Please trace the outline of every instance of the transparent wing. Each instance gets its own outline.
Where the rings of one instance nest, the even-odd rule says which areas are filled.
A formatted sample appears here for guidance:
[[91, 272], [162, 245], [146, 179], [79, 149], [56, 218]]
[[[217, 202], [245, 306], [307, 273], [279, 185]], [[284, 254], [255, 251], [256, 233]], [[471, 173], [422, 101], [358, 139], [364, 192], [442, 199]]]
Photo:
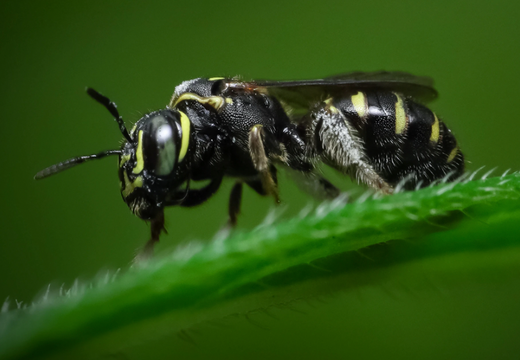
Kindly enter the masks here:
[[404, 72], [397, 72], [379, 71], [377, 72], [353, 72], [322, 79], [291, 81], [275, 81], [263, 80], [251, 82], [231, 82], [227, 85], [232, 88], [241, 88], [252, 89], [261, 87], [266, 88], [270, 95], [276, 97], [295, 110], [307, 110], [312, 103], [329, 96], [345, 96], [361, 90], [382, 90], [398, 92], [424, 103], [434, 100], [439, 95], [433, 86], [433, 80], [428, 77], [417, 76]]

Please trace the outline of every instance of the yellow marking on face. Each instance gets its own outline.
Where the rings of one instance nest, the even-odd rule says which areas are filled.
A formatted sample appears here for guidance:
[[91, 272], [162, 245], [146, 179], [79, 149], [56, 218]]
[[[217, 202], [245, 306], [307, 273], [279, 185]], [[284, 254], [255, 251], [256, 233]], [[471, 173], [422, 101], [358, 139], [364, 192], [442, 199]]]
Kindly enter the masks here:
[[127, 155], [122, 155], [121, 157], [119, 166], [122, 167], [123, 167], [124, 164], [131, 159], [131, 154], [125, 154]]
[[122, 195], [125, 199], [133, 192], [135, 188], [142, 187], [143, 185], [143, 181], [141, 176], [138, 176], [132, 183], [129, 179], [126, 170], [123, 172], [124, 180], [124, 188], [122, 191]]
[[132, 171], [134, 174], [138, 174], [143, 170], [144, 166], [143, 147], [142, 143], [143, 143], [142, 139], [143, 135], [143, 130], [140, 130], [139, 133], [137, 150], [136, 151], [136, 157], [137, 163], [135, 167], [134, 167]]
[[190, 136], [190, 129], [191, 123], [187, 115], [181, 111], [179, 111], [180, 115], [181, 115], [180, 119], [182, 132], [181, 147], [178, 162], [181, 162], [184, 158], [187, 152], [189, 146]]
[[178, 97], [169, 107], [176, 107], [178, 103], [182, 101], [193, 100], [198, 102], [204, 105], [208, 105], [212, 107], [218, 111], [221, 109], [225, 102], [224, 98], [218, 96], [202, 97], [196, 94], [192, 93], [184, 93]]
[[397, 94], [393, 93], [397, 97], [397, 101], [395, 105], [395, 114], [396, 112], [395, 119], [395, 133], [397, 134], [401, 134], [406, 128], [407, 122], [407, 118], [402, 98]]
[[223, 77], [214, 77], [207, 79], [210, 81], [214, 81], [226, 79]]
[[447, 163], [449, 163], [454, 160], [457, 154], [458, 154], [458, 149], [459, 151], [458, 147], [454, 147], [456, 148], [452, 149], [447, 159]]
[[430, 141], [437, 143], [439, 139], [439, 121], [435, 113], [434, 112], [434, 116], [435, 120], [433, 125], [432, 126], [432, 130], [430, 138]]
[[233, 100], [230, 98], [225, 98], [226, 105], [227, 104], [233, 104]]
[[130, 132], [130, 134], [132, 137], [137, 127], [137, 122], [132, 128]]
[[367, 112], [367, 105], [365, 96], [363, 92], [359, 92], [355, 95], [351, 96], [351, 100], [355, 109], [357, 113], [360, 118], [364, 118], [366, 116]]

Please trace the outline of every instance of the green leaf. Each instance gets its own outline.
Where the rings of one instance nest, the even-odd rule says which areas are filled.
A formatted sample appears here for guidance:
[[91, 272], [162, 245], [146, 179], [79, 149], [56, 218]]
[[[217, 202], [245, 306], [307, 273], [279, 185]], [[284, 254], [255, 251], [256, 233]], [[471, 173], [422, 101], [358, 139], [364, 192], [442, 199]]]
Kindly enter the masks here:
[[[193, 242], [181, 245], [172, 253], [132, 268], [122, 274], [108, 274], [87, 284], [77, 284], [60, 295], [51, 292], [27, 308], [9, 310], [9, 302], [4, 303], [0, 317], [0, 358], [11, 358], [72, 354], [79, 349], [88, 349], [93, 353], [106, 353], [122, 347], [132, 338], [144, 339], [153, 328], [153, 334], [180, 331], [201, 322], [220, 318], [233, 313], [242, 313], [328, 292], [355, 287], [356, 283], [334, 281], [346, 274], [362, 274], [370, 271], [382, 277], [391, 267], [470, 253], [470, 257], [444, 264], [444, 272], [479, 271], [485, 261], [487, 269], [507, 269], [518, 264], [519, 253], [515, 251], [507, 258], [490, 255], [501, 249], [516, 249], [520, 244], [517, 234], [520, 227], [520, 175], [516, 173], [508, 176], [439, 185], [413, 192], [406, 192], [384, 197], [365, 196], [345, 206], [341, 200], [325, 203], [314, 210], [285, 222], [272, 224], [268, 221], [251, 231], [218, 238], [207, 243]], [[372, 277], [367, 277], [364, 282], [377, 281]], [[453, 281], [464, 281], [464, 277], [455, 277]]]

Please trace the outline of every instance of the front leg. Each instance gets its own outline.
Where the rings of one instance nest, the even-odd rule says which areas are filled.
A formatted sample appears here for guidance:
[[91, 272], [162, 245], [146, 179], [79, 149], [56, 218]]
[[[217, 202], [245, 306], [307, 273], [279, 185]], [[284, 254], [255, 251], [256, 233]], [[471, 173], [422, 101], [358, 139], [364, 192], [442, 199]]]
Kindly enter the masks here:
[[189, 182], [185, 191], [177, 191], [165, 202], [164, 206], [173, 206], [178, 205], [182, 207], [191, 207], [199, 205], [203, 203], [216, 193], [219, 188], [221, 184], [223, 179], [223, 175], [219, 175], [212, 179], [211, 179], [210, 183], [204, 187], [200, 189], [189, 189]]
[[[264, 134], [262, 125], [256, 125], [249, 131], [249, 152], [255, 168], [259, 173], [260, 180], [251, 180], [246, 182], [250, 187], [262, 196], [271, 195], [275, 198], [276, 203], [280, 202], [278, 194], [278, 190], [276, 174], [276, 168], [270, 163], [265, 151], [264, 144]], [[237, 181], [233, 187], [230, 196], [228, 209], [229, 213], [228, 227], [231, 228], [235, 227], [237, 223], [237, 218], [240, 211], [243, 187], [242, 181]]]
[[240, 212], [242, 193], [243, 186], [241, 181], [237, 181], [233, 187], [230, 195], [228, 211], [229, 212], [228, 227], [233, 228], [237, 225], [237, 217]]
[[151, 234], [151, 238], [147, 242], [143, 248], [138, 254], [134, 260], [134, 264], [144, 260], [145, 261], [151, 258], [153, 254], [155, 243], [159, 241], [159, 238], [162, 231], [166, 231], [164, 227], [164, 211], [162, 207], [157, 214], [150, 222]]
[[[218, 189], [222, 181], [223, 176], [219, 176], [211, 180], [209, 184], [203, 188], [193, 190], [189, 188], [189, 183], [186, 191], [178, 191], [174, 193], [169, 200], [164, 203], [165, 206], [179, 205], [185, 207], [191, 207], [201, 204], [213, 195]], [[164, 225], [164, 208], [161, 208], [155, 217], [151, 221], [151, 237], [145, 245], [134, 261], [137, 262], [151, 258], [153, 254], [154, 246], [159, 240], [161, 232], [166, 232]]]
[[278, 188], [277, 184], [273, 178], [271, 171], [271, 165], [264, 148], [264, 131], [262, 125], [254, 125], [249, 132], [249, 151], [255, 168], [259, 173], [263, 187], [266, 193], [274, 197], [276, 203], [280, 203]]

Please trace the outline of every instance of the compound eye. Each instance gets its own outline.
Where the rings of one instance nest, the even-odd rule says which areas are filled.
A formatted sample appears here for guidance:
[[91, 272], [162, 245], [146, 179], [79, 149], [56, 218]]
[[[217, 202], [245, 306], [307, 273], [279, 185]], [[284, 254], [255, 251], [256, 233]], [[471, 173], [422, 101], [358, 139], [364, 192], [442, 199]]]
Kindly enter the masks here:
[[171, 124], [162, 116], [158, 116], [152, 120], [152, 128], [155, 129], [152, 136], [155, 144], [156, 156], [155, 160], [154, 173], [158, 176], [167, 176], [173, 171], [176, 161], [177, 153], [173, 130]]

